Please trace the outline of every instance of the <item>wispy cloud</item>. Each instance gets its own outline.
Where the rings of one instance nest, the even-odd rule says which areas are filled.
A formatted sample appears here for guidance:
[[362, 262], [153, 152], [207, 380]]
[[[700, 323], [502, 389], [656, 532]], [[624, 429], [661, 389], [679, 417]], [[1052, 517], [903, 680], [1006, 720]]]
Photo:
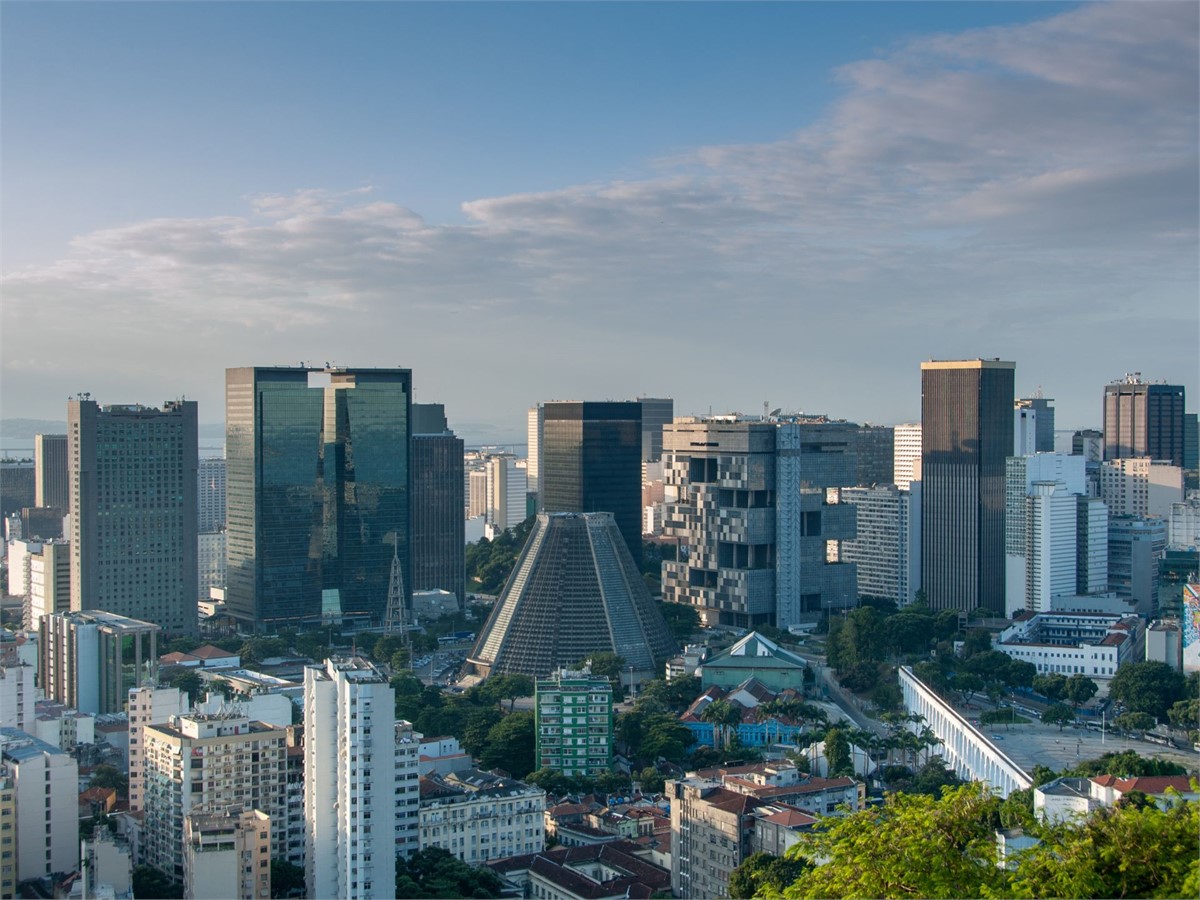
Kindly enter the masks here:
[[338, 193], [316, 190], [250, 198], [238, 215], [150, 220], [80, 235], [57, 263], [6, 274], [3, 311], [6, 403], [45, 384], [127, 395], [140, 383], [172, 373], [170, 385], [191, 380], [218, 419], [222, 366], [308, 358], [414, 366], [419, 384], [471, 419], [507, 419], [540, 397], [673, 392], [688, 406], [751, 404], [765, 390], [796, 406], [828, 403], [817, 392], [848, 384], [835, 411], [878, 418], [913, 410], [916, 361], [928, 355], [1011, 355], [1060, 395], [1092, 408], [1098, 383], [1127, 363], [1169, 378], [1194, 379], [1197, 272], [1197, 5], [1113, 3], [1082, 7], [1036, 23], [925, 37], [837, 72], [845, 93], [820, 122], [774, 143], [704, 148], [660, 163], [654, 177], [466, 201], [466, 226], [437, 225], [368, 189]]

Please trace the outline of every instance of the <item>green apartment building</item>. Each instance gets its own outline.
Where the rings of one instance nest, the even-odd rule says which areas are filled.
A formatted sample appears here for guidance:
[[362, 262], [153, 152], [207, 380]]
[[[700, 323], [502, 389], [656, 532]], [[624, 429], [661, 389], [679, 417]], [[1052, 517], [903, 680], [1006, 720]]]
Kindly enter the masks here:
[[568, 776], [595, 776], [612, 768], [614, 725], [612, 687], [607, 678], [594, 676], [587, 669], [580, 671], [561, 669], [551, 677], [537, 680], [535, 697], [538, 767], [556, 769]]

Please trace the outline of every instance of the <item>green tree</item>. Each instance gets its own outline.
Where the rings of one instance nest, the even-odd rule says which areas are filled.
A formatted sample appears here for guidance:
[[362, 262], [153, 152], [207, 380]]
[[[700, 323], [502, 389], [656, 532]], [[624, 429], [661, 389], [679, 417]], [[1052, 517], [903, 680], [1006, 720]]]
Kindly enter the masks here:
[[1043, 675], [1039, 675], [1034, 678], [1032, 684], [1032, 689], [1053, 702], [1064, 700], [1067, 680], [1064, 675], [1057, 673], [1050, 673]]
[[1128, 750], [1117, 752], [1109, 752], [1096, 759], [1086, 761], [1074, 767], [1067, 774], [1083, 777], [1090, 777], [1108, 774], [1120, 777], [1162, 776], [1187, 774], [1187, 770], [1182, 766], [1164, 759], [1143, 756], [1135, 751]]
[[640, 771], [638, 779], [641, 783], [643, 793], [654, 794], [661, 793], [665, 787], [665, 777], [653, 766], [647, 766]]
[[149, 866], [141, 865], [134, 868], [132, 872], [132, 888], [134, 897], [138, 900], [145, 898], [153, 898], [153, 900], [175, 900], [183, 897], [184, 889], [182, 883], [174, 881], [158, 870]]
[[1200, 805], [1188, 803], [1161, 810], [1153, 805], [1131, 804], [1095, 814], [1082, 821], [1073, 820], [1038, 831], [1039, 845], [1022, 853], [1000, 896], [1022, 898], [1139, 897], [1200, 897], [1200, 857], [1197, 853], [1197, 835], [1200, 831]]
[[906, 610], [889, 617], [883, 624], [883, 630], [889, 650], [897, 656], [908, 653], [914, 653], [926, 650], [931, 640], [933, 617], [929, 614]]
[[840, 728], [835, 727], [829, 729], [825, 735], [825, 754], [829, 776], [854, 775], [854, 769], [851, 757], [849, 740]]
[[1008, 687], [1013, 688], [1031, 688], [1037, 675], [1037, 670], [1035, 664], [1022, 660], [1011, 659], [1008, 670]]
[[682, 644], [686, 643], [700, 627], [700, 618], [696, 607], [686, 604], [668, 602], [663, 602], [658, 604], [661, 613], [676, 641]]
[[1046, 724], [1053, 724], [1058, 725], [1060, 732], [1067, 725], [1071, 724], [1075, 721], [1076, 713], [1070, 706], [1062, 703], [1056, 703], [1041, 713], [1040, 720]]
[[1168, 711], [1168, 718], [1173, 727], [1189, 730], [1200, 728], [1200, 698], [1193, 697], [1189, 700], [1182, 700], [1175, 703]]
[[491, 869], [469, 866], [447, 850], [437, 847], [430, 847], [413, 854], [406, 859], [400, 856], [396, 856], [396, 896], [416, 900], [431, 898], [493, 898], [501, 896], [502, 881]]
[[520, 697], [529, 697], [534, 695], [534, 682], [528, 675], [520, 674], [492, 675], [482, 686], [482, 694], [498, 704], [502, 704], [504, 700], [508, 700], [510, 712], [515, 706], [515, 700]]
[[507, 715], [488, 731], [485, 745], [479, 755], [480, 764], [486, 769], [500, 768], [520, 779], [535, 769], [536, 737], [535, 717], [533, 712], [518, 711]]
[[894, 897], [951, 898], [985, 896], [985, 890], [1000, 887], [1003, 872], [995, 864], [996, 853], [993, 826], [1000, 803], [983, 784], [975, 783], [946, 791], [941, 799], [919, 794], [890, 794], [882, 807], [873, 807], [847, 816], [823, 818], [818, 827], [802, 835], [787, 857], [821, 863], [803, 874], [782, 892], [785, 897], [794, 900], [807, 898]]
[[956, 674], [953, 683], [954, 688], [960, 693], [964, 702], [969, 703], [975, 693], [985, 689], [985, 681], [980, 676], [969, 671], [963, 671]]
[[1177, 702], [1190, 699], [1187, 678], [1165, 663], [1154, 661], [1137, 661], [1120, 666], [1110, 683], [1109, 695], [1112, 699], [1122, 702], [1129, 711], [1146, 713], [1154, 717], [1156, 721], [1165, 721], [1171, 708]]
[[159, 678], [165, 685], [174, 687], [187, 694], [192, 704], [199, 700], [204, 688], [203, 680], [196, 670], [192, 668], [175, 667]]
[[713, 724], [715, 732], [714, 746], [729, 746], [742, 716], [741, 707], [725, 699], [716, 699], [707, 704], [701, 712], [699, 718], [704, 722]]
[[668, 682], [663, 679], [652, 679], [645, 682], [640, 686], [635, 704], [635, 708], [651, 710], [651, 704], [659, 703], [663, 709], [682, 713], [701, 692], [701, 679], [695, 676], [677, 677]]
[[1098, 692], [1098, 686], [1095, 681], [1084, 675], [1076, 673], [1070, 676], [1066, 681], [1064, 688], [1064, 698], [1077, 707], [1088, 702]]
[[748, 857], [731, 872], [728, 886], [729, 898], [753, 898], [766, 889], [776, 894], [782, 891], [812, 868], [811, 864], [802, 859], [779, 857], [763, 852], [756, 852]]
[[1153, 729], [1156, 723], [1154, 717], [1146, 713], [1140, 712], [1126, 712], [1116, 717], [1113, 721], [1114, 726], [1124, 731], [1135, 732], [1143, 732]]
[[644, 728], [644, 735], [640, 744], [635, 750], [635, 759], [655, 764], [660, 757], [677, 764], [683, 761], [688, 748], [695, 742], [695, 737], [690, 729], [678, 722], [676, 718], [669, 714], [657, 714], [647, 717]]
[[305, 889], [305, 871], [303, 867], [297, 866], [284, 859], [272, 859], [270, 864], [271, 882], [271, 897], [275, 900], [283, 900], [290, 897], [303, 897]]
[[992, 647], [992, 633], [986, 629], [976, 628], [967, 631], [964, 638], [962, 652], [963, 658], [969, 658], [975, 654], [990, 651]]
[[115, 789], [119, 796], [127, 798], [128, 794], [128, 777], [114, 766], [103, 764], [95, 767], [88, 782], [90, 787], [107, 788]]

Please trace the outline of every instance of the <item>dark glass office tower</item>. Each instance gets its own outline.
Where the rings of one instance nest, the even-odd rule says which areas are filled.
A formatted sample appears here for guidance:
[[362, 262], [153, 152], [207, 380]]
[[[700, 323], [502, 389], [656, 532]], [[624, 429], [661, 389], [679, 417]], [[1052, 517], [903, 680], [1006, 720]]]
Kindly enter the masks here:
[[641, 562], [641, 501], [642, 409], [640, 402], [594, 402], [570, 401], [544, 403], [541, 504], [543, 512], [611, 512], [636, 562]]
[[226, 377], [227, 479], [227, 603], [233, 616], [261, 631], [354, 619], [380, 623], [385, 613], [394, 541], [404, 566], [406, 587], [411, 587], [409, 560], [410, 438], [411, 373], [408, 369], [283, 368], [228, 368]]
[[1105, 385], [1104, 402], [1104, 460], [1144, 457], [1170, 461], [1174, 466], [1184, 467], [1184, 412], [1185, 392], [1183, 386], [1141, 382], [1140, 373], [1134, 373], [1121, 381]]
[[663, 452], [663, 428], [673, 422], [674, 404], [672, 398], [656, 398], [638, 397], [637, 402], [641, 405], [642, 425], [642, 460], [648, 462], [657, 462], [661, 460]]
[[1004, 610], [1005, 587], [1005, 460], [1013, 452], [1015, 363], [996, 360], [922, 362], [922, 582], [930, 607], [969, 611], [982, 606], [1000, 612]]
[[442, 404], [413, 404], [412, 471], [412, 590], [440, 589], [454, 593], [459, 603], [465, 605], [464, 442], [449, 429]]

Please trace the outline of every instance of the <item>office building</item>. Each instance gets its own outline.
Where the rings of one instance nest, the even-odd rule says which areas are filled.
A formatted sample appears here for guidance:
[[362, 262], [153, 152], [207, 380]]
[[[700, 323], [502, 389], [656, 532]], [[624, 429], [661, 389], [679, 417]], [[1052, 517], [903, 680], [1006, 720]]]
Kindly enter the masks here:
[[1182, 615], [1181, 605], [1183, 589], [1186, 584], [1196, 582], [1200, 575], [1200, 548], [1176, 548], [1166, 547], [1158, 561], [1158, 592], [1157, 615], [1161, 617], [1167, 616], [1176, 617]]
[[15, 728], [0, 727], [0, 762], [7, 771], [15, 810], [15, 846], [0, 851], [0, 861], [16, 858], [15, 880], [22, 881], [75, 872], [78, 867], [80, 846], [78, 828], [79, 767], [75, 759], [66, 752]]
[[9, 581], [8, 594], [22, 598], [22, 626], [28, 630], [37, 631], [41, 616], [51, 613], [70, 611], [70, 548], [67, 542], [60, 540], [31, 540], [19, 539], [8, 542], [7, 549]]
[[520, 525], [528, 516], [527, 487], [527, 472], [523, 461], [509, 456], [494, 456], [488, 460], [485, 471], [487, 496], [485, 536], [491, 541], [506, 530]]
[[1200, 495], [1190, 491], [1188, 500], [1172, 503], [1168, 518], [1168, 546], [1175, 548], [1193, 548], [1200, 547]]
[[90, 400], [68, 400], [68, 436], [70, 444], [70, 518], [72, 610], [103, 609], [119, 615], [154, 621], [168, 634], [187, 635], [197, 633], [197, 408], [194, 401], [168, 401], [161, 410], [137, 405], [101, 406]]
[[515, 674], [544, 677], [565, 666], [571, 666], [595, 653], [614, 653], [624, 658], [634, 680], [656, 677], [677, 647], [610, 513], [539, 514], [509, 580], [482, 629], [467, 661], [478, 675]]
[[1036, 396], [1025, 398], [1019, 398], [1015, 400], [1014, 406], [1017, 411], [1026, 410], [1033, 413], [1034, 432], [1033, 449], [1028, 452], [1039, 453], [1055, 452], [1055, 418], [1054, 399], [1040, 396], [1040, 391]]
[[197, 500], [198, 518], [198, 532], [212, 532], [222, 530], [225, 526], [226, 504], [226, 462], [224, 458], [206, 458], [198, 461]]
[[642, 462], [653, 463], [661, 461], [663, 450], [663, 429], [674, 420], [674, 402], [672, 398], [658, 398], [638, 397], [636, 401], [641, 407], [642, 439]]
[[1141, 519], [1130, 517], [1112, 517], [1109, 522], [1108, 537], [1108, 588], [1120, 598], [1133, 606], [1140, 615], [1149, 617], [1157, 613], [1159, 561], [1166, 547], [1166, 523], [1160, 519]]
[[0, 518], [6, 518], [26, 507], [36, 506], [36, 490], [35, 465], [33, 460], [15, 460], [8, 459], [0, 461]]
[[483, 468], [469, 470], [467, 474], [467, 496], [466, 519], [472, 519], [479, 517], [486, 517], [488, 510], [488, 476], [485, 463]]
[[894, 427], [893, 481], [900, 490], [908, 490], [912, 480], [920, 481], [921, 445], [921, 424], [900, 424]]
[[50, 507], [67, 510], [69, 503], [69, 479], [67, 434], [35, 434], [34, 443], [35, 485], [35, 506], [40, 507]]
[[536, 751], [537, 767], [554, 769], [567, 776], [596, 777], [612, 768], [614, 724], [611, 682], [605, 676], [592, 676], [589, 669], [578, 671], [563, 668], [547, 679], [537, 679], [535, 687], [535, 704], [537, 736]]
[[893, 427], [867, 424], [857, 427], [855, 485], [864, 486], [888, 484], [894, 483], [894, 464], [895, 448]]
[[857, 594], [855, 567], [842, 557], [842, 543], [855, 537], [856, 508], [842, 502], [840, 489], [855, 480], [857, 426], [847, 423], [782, 419], [767, 421], [722, 417], [680, 418], [664, 430], [665, 496], [664, 537], [677, 539], [684, 552], [663, 564], [663, 597], [668, 601], [695, 606], [705, 624], [744, 627], [771, 624], [783, 627], [819, 617], [822, 612], [854, 605]]
[[544, 408], [540, 403], [529, 408], [527, 412], [527, 467], [528, 491], [538, 496], [535, 508], [540, 508], [541, 488], [541, 459], [544, 424]]
[[994, 645], [995, 649], [1013, 658], [1035, 665], [1039, 674], [1082, 674], [1097, 681], [1106, 682], [1114, 676], [1119, 666], [1135, 658], [1139, 624], [1137, 617], [1113, 613], [1046, 611], [1035, 613], [1027, 611], [1016, 616], [1013, 623], [1001, 632]]
[[[1005, 469], [1005, 505], [1006, 615], [1021, 609], [1049, 609], [1050, 598], [1078, 593], [1078, 505], [1087, 490], [1084, 460], [1080, 457], [1057, 453], [1038, 453], [1007, 458]], [[1094, 567], [1095, 563], [1088, 555], [1084, 561]], [[1105, 530], [1102, 546], [1106, 546], [1107, 535]]]
[[185, 820], [193, 811], [202, 813], [235, 809], [256, 809], [269, 816], [272, 845], [283, 846], [286, 839], [286, 730], [251, 720], [235, 707], [216, 713], [191, 713], [170, 719], [168, 723], [147, 726], [143, 729], [145, 786], [143, 830], [140, 842], [146, 863], [177, 881], [184, 881]]
[[571, 402], [545, 402], [540, 475], [542, 488], [539, 498], [541, 511], [548, 513], [566, 512], [573, 513], [608, 512], [612, 514], [634, 560], [640, 564], [642, 555], [641, 528], [642, 405], [638, 402]]
[[1198, 486], [1196, 482], [1196, 474], [1200, 467], [1200, 424], [1197, 413], [1184, 413], [1183, 461], [1182, 468], [1192, 474], [1192, 482], [1190, 486], [1194, 488]]
[[1072, 433], [1072, 455], [1083, 456], [1085, 461], [1085, 466], [1090, 467], [1094, 465], [1098, 466], [1104, 457], [1104, 433], [1094, 429], [1084, 429]]
[[1099, 494], [1114, 516], [1168, 518], [1173, 504], [1182, 501], [1184, 497], [1182, 469], [1163, 460], [1143, 458], [1123, 458], [1101, 463], [1099, 473]]
[[8, 857], [0, 853], [0, 898], [16, 898], [17, 870], [17, 860], [12, 849], [17, 839], [16, 816], [16, 798], [14, 781], [6, 765], [0, 762], [0, 847], [10, 848]]
[[413, 474], [412, 507], [412, 591], [441, 590], [454, 594], [459, 603], [465, 603], [464, 442], [449, 429], [441, 404], [413, 404], [412, 470]]
[[1182, 633], [1179, 619], [1154, 620], [1145, 630], [1145, 660], [1161, 662], [1170, 666], [1176, 671], [1182, 671]]
[[1005, 462], [1013, 446], [1013, 412], [1015, 363], [983, 359], [922, 362], [922, 584], [931, 608], [950, 608], [969, 611], [982, 607], [998, 612], [1005, 608]]
[[1022, 406], [1019, 399], [1014, 409], [1014, 444], [1012, 455], [1017, 456], [1031, 455], [1037, 452], [1037, 429], [1038, 409]]
[[203, 532], [198, 535], [197, 574], [197, 601], [202, 602], [211, 600], [213, 589], [224, 589], [226, 584], [227, 548], [227, 535], [223, 530], [214, 532]]
[[271, 817], [260, 810], [247, 809], [234, 812], [193, 812], [184, 818], [184, 897], [190, 900], [267, 900], [271, 897]]
[[912, 602], [920, 586], [920, 559], [921, 481], [912, 481], [908, 491], [887, 483], [841, 489], [841, 501], [856, 508], [856, 536], [842, 544], [842, 558], [856, 567], [857, 596], [890, 599], [902, 606]]
[[443, 776], [431, 775], [421, 778], [421, 796], [419, 834], [421, 851], [435, 846], [445, 849], [470, 866], [478, 866], [492, 860], [543, 851], [545, 844], [545, 790], [517, 780], [475, 770], [468, 770]]
[[1108, 535], [1109, 512], [1105, 504], [1096, 497], [1077, 497], [1076, 516], [1076, 594], [1081, 595], [1094, 595], [1108, 591]]
[[39, 683], [46, 697], [72, 708], [97, 715], [123, 712], [129, 690], [154, 679], [157, 673], [159, 625], [97, 610], [49, 614], [41, 618], [39, 636]]
[[1104, 387], [1104, 459], [1108, 461], [1138, 457], [1169, 461], [1174, 466], [1183, 468], [1185, 391], [1183, 386], [1146, 383], [1141, 378], [1141, 373], [1133, 373]]
[[384, 620], [393, 553], [401, 557], [406, 588], [411, 590], [409, 429], [412, 373], [406, 369], [303, 368], [228, 368], [226, 372], [227, 548], [226, 601], [230, 614], [246, 625], [262, 630], [350, 621], [379, 624]]
[[67, 514], [66, 508], [50, 507], [25, 507], [20, 510], [21, 530], [22, 537], [49, 540], [63, 539], [64, 535], [64, 519]]
[[395, 897], [396, 840], [402, 830], [410, 829], [397, 813], [411, 809], [409, 786], [398, 781], [393, 689], [385, 676], [367, 661], [357, 657], [349, 659], [328, 659], [321, 665], [306, 666], [304, 678], [304, 806], [306, 829], [306, 888], [308, 897], [371, 898]]

